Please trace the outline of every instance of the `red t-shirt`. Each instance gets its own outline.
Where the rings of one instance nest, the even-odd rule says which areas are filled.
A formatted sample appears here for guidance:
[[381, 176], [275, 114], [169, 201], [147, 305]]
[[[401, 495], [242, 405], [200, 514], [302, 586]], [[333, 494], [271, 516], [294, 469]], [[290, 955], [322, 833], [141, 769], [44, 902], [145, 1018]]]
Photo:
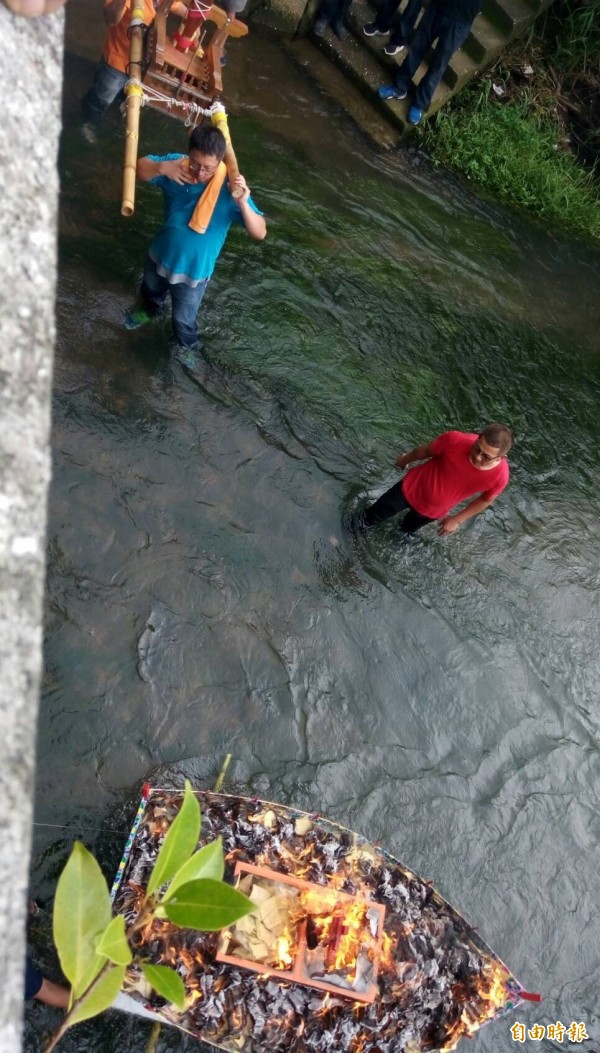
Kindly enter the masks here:
[[435, 439], [431, 445], [433, 456], [427, 461], [409, 470], [401, 483], [402, 493], [410, 505], [419, 513], [433, 519], [438, 519], [447, 515], [450, 509], [464, 500], [477, 494], [490, 501], [497, 497], [507, 485], [509, 480], [509, 469], [507, 460], [503, 457], [499, 464], [488, 470], [479, 469], [470, 462], [469, 453], [479, 435], [449, 430]]

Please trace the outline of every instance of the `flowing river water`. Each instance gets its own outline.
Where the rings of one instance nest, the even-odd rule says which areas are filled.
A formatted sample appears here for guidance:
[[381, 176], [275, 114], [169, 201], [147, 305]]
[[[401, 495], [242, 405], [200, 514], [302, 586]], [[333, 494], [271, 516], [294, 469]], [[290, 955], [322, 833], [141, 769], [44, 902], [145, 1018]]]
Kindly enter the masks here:
[[[598, 593], [600, 430], [599, 252], [482, 200], [408, 151], [381, 155], [309, 83], [280, 47], [258, 32], [231, 47], [226, 83], [240, 165], [269, 221], [269, 238], [259, 245], [232, 231], [202, 308], [205, 361], [192, 371], [174, 360], [168, 321], [129, 334], [120, 326], [161, 212], [160, 193], [142, 188], [133, 220], [119, 217], [122, 126], [118, 113], [108, 117], [96, 148], [82, 141], [77, 104], [90, 79], [102, 32], [95, 4], [78, 0], [69, 14], [62, 155], [61, 255], [53, 432], [54, 470], [49, 509], [45, 680], [40, 712], [32, 893], [48, 899], [75, 837], [96, 851], [110, 881], [120, 856], [142, 779], [159, 766], [186, 770], [211, 786], [226, 752], [234, 754], [228, 786], [325, 814], [380, 842], [440, 889], [543, 1002], [487, 1027], [473, 1041], [477, 1053], [508, 1053], [516, 1048], [509, 1025], [583, 1021], [591, 1039], [577, 1048], [598, 1048], [600, 772]], [[430, 528], [411, 546], [400, 545], [393, 523], [357, 539], [345, 525], [358, 500], [378, 494], [395, 479], [394, 456], [448, 428], [473, 429], [498, 418], [516, 429], [511, 485], [491, 512], [444, 540]], [[145, 1050], [149, 1025], [115, 1013], [76, 1028], [61, 1044], [65, 1051]], [[185, 128], [175, 120], [143, 112], [142, 152], [185, 149]], [[57, 1017], [39, 1004], [27, 1010], [25, 1049], [35, 1051]], [[163, 1029], [158, 1050], [197, 1050], [196, 1041]], [[526, 1047], [563, 1050], [569, 1042], [530, 1043]]]

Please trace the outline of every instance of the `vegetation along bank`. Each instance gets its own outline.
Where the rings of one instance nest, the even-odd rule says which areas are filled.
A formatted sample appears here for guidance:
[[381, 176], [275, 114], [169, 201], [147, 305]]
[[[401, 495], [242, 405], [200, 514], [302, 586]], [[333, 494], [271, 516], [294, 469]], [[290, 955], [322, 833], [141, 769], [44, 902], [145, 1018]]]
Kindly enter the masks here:
[[495, 65], [470, 84], [433, 119], [417, 131], [420, 141], [435, 161], [444, 164], [483, 190], [513, 205], [534, 212], [543, 222], [600, 240], [600, 0], [556, 0], [544, 17], [535, 22], [529, 35], [516, 41]]

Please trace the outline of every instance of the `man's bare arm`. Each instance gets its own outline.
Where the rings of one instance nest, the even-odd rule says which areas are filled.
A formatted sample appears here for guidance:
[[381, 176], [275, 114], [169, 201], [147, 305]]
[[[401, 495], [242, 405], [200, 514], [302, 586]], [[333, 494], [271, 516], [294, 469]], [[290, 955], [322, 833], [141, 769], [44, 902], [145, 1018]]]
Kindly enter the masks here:
[[59, 1008], [67, 1008], [70, 1000], [70, 991], [65, 987], [47, 979], [43, 978], [42, 984], [38, 992], [34, 997], [45, 1004]]
[[403, 469], [411, 462], [428, 459], [433, 456], [433, 452], [431, 448], [431, 444], [424, 444], [417, 447], [408, 453], [398, 455], [395, 463], [398, 468]]
[[454, 532], [463, 523], [484, 511], [494, 502], [481, 497], [475, 499], [460, 512], [453, 516], [447, 516], [442, 519], [437, 533], [441, 535]]
[[264, 216], [260, 215], [253, 210], [248, 202], [250, 196], [250, 192], [245, 179], [240, 173], [235, 180], [235, 186], [242, 191], [242, 196], [236, 200], [240, 209], [245, 227], [249, 235], [256, 240], [261, 240], [265, 238], [267, 232], [266, 223]]
[[103, 13], [104, 20], [107, 26], [114, 27], [120, 23], [124, 15], [126, 7], [126, 0], [105, 0], [104, 4]]

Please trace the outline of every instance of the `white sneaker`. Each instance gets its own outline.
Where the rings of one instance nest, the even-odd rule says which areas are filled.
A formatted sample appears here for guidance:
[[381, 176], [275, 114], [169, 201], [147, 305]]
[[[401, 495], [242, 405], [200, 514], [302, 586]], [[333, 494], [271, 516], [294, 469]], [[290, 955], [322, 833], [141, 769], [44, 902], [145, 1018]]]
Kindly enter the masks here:
[[385, 55], [392, 57], [397, 55], [406, 49], [406, 45], [401, 45], [390, 42], [384, 46], [383, 51]]
[[81, 132], [86, 141], [90, 144], [93, 145], [97, 143], [97, 134], [95, 129], [93, 125], [89, 122], [84, 122], [81, 126]]
[[385, 36], [389, 35], [390, 30], [382, 30], [378, 28], [376, 22], [371, 22], [373, 23], [368, 23], [363, 26], [363, 34], [368, 37], [379, 36]]

